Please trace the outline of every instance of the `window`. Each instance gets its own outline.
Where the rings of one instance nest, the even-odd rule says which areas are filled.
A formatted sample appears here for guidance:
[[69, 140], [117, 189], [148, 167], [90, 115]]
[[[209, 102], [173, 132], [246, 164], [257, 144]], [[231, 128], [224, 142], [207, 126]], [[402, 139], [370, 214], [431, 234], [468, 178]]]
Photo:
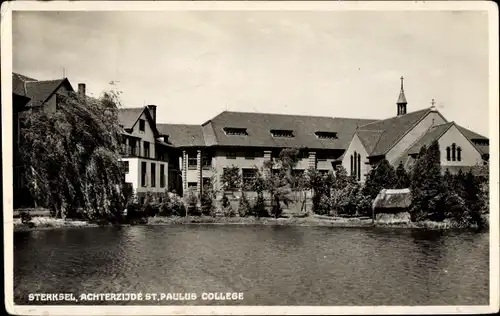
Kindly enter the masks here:
[[272, 130], [270, 131], [273, 137], [288, 138], [293, 138], [294, 136], [294, 134], [292, 130]]
[[353, 174], [354, 178], [357, 174], [357, 153], [355, 150], [354, 155], [354, 167], [352, 176]]
[[360, 181], [361, 175], [361, 155], [356, 152], [354, 152], [354, 154], [350, 156], [350, 175]]
[[197, 182], [188, 182], [188, 190], [196, 190], [197, 188]]
[[248, 134], [246, 130], [246, 128], [241, 128], [227, 127], [223, 128], [223, 129], [226, 135], [237, 136], [247, 136]]
[[246, 151], [245, 154], [245, 159], [249, 160], [253, 160], [255, 157], [255, 152], [251, 151]]
[[447, 161], [450, 161], [451, 159], [451, 150], [449, 146], [446, 148], [446, 157]]
[[461, 148], [459, 147], [457, 147], [457, 161], [461, 161]]
[[128, 174], [129, 172], [129, 162], [127, 161], [123, 161], [121, 162], [122, 166], [122, 169], [125, 174]]
[[151, 187], [156, 187], [156, 163], [151, 163]]
[[139, 122], [139, 131], [144, 133], [145, 131], [145, 121], [144, 119], [140, 119]]
[[245, 189], [250, 190], [251, 188], [251, 186], [254, 182], [256, 178], [256, 170], [254, 169], [242, 169], [242, 175], [243, 185]]
[[129, 139], [129, 148], [127, 150], [128, 155], [133, 156], [137, 156], [137, 147], [136, 145], [137, 143], [135, 139]]
[[165, 166], [164, 164], [160, 164], [160, 188], [164, 188], [165, 186]]
[[197, 167], [197, 154], [195, 153], [191, 153], [189, 154], [188, 155], [188, 169], [196, 169]]
[[314, 134], [320, 139], [337, 139], [337, 134], [336, 132], [318, 131]]
[[148, 158], [150, 157], [150, 143], [145, 141], [144, 142], [144, 156]]
[[452, 155], [452, 161], [455, 161], [456, 159], [456, 145], [454, 142], [451, 147]]
[[211, 167], [212, 163], [212, 157], [206, 154], [205, 154], [203, 155], [202, 156], [202, 167], [205, 169], [209, 169]]
[[146, 187], [147, 185], [147, 166], [146, 162], [141, 162], [141, 183], [142, 187]]
[[350, 175], [353, 175], [354, 169], [353, 159], [354, 159], [353, 155], [350, 155]]
[[229, 159], [236, 159], [236, 152], [232, 151], [226, 153], [226, 158]]
[[357, 160], [357, 177], [358, 181], [360, 181], [361, 175], [360, 171], [361, 167], [361, 161], [360, 156], [358, 153]]

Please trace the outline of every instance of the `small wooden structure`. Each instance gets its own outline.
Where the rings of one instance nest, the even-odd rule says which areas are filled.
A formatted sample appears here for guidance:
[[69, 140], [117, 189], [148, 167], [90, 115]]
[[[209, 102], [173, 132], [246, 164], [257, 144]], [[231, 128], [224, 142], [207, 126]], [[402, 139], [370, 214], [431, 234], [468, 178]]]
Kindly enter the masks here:
[[412, 202], [412, 197], [410, 189], [382, 189], [373, 202], [372, 207], [372, 221], [388, 221], [392, 222], [397, 221], [402, 221], [404, 222], [409, 221], [409, 214], [408, 212]]

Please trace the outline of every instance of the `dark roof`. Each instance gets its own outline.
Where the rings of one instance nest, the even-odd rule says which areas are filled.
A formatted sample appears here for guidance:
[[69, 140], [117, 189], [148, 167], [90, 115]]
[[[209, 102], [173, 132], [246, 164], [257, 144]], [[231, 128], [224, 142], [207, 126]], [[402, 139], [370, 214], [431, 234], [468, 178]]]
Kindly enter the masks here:
[[384, 209], [399, 208], [397, 209], [405, 208], [409, 208], [412, 202], [412, 198], [410, 189], [382, 189], [375, 199], [372, 206], [374, 208], [380, 209]]
[[464, 135], [468, 138], [472, 140], [472, 139], [487, 140], [488, 138], [472, 131], [468, 129], [458, 125], [457, 126]]
[[13, 93], [22, 96], [26, 96], [25, 82], [30, 81], [38, 81], [36, 80], [13, 72], [12, 77], [13, 81], [12, 83]]
[[373, 151], [380, 137], [384, 132], [382, 131], [359, 130], [358, 130], [356, 133], [358, 136], [361, 142], [369, 154]]
[[[358, 126], [371, 122], [374, 120], [343, 118], [337, 118], [314, 116], [292, 115], [262, 113], [240, 112], [236, 112], [224, 111], [209, 121], [203, 124], [204, 139], [206, 138], [207, 144], [223, 146], [247, 146], [270, 147], [304, 147], [318, 149], [345, 149], [349, 143]], [[235, 128], [246, 128], [247, 136], [226, 135], [223, 129], [228, 127]], [[285, 137], [273, 137], [270, 130], [289, 130], [293, 131], [294, 137], [289, 138]], [[333, 132], [337, 133], [337, 138], [333, 139], [320, 139], [314, 134], [321, 131], [326, 132]]]
[[204, 136], [201, 125], [174, 124], [157, 124], [158, 131], [162, 134], [168, 135], [168, 141], [175, 146], [181, 147], [200, 146], [205, 146]]
[[373, 147], [373, 151], [368, 156], [377, 156], [386, 154], [393, 146], [398, 141], [412, 128], [432, 110], [429, 107], [421, 110], [405, 114], [363, 125], [358, 129], [361, 131], [377, 131], [381, 132], [378, 139], [375, 137], [371, 138], [371, 142], [376, 142], [376, 145], [371, 144], [367, 147]]
[[489, 145], [487, 145], [476, 143], [477, 140], [480, 141], [488, 140], [489, 139], [468, 129], [458, 125], [457, 126], [462, 133], [470, 140], [474, 143], [475, 147], [479, 150], [481, 154], [489, 154]]
[[17, 73], [13, 73], [13, 93], [24, 96], [30, 98], [30, 100], [27, 105], [27, 107], [39, 106], [49, 98], [62, 84], [67, 84], [72, 91], [73, 89], [67, 78], [60, 79], [54, 80], [37, 80]]
[[407, 150], [407, 155], [418, 154], [423, 146], [429, 146], [433, 141], [437, 140], [455, 123], [450, 122], [445, 124], [437, 125], [432, 127], [416, 142]]
[[125, 130], [131, 129], [136, 123], [139, 119], [142, 114], [144, 113], [149, 124], [156, 138], [160, 136], [160, 135], [155, 122], [147, 106], [137, 108], [118, 108], [118, 120]]
[[40, 105], [48, 99], [61, 85], [66, 79], [59, 79], [57, 80], [38, 81], [28, 82], [25, 83], [26, 91], [26, 96], [31, 99], [27, 106], [36, 106]]
[[142, 107], [140, 108], [120, 108], [118, 111], [118, 119], [120, 123], [125, 129], [129, 129], [132, 128], [142, 114], [145, 108], [146, 107]]

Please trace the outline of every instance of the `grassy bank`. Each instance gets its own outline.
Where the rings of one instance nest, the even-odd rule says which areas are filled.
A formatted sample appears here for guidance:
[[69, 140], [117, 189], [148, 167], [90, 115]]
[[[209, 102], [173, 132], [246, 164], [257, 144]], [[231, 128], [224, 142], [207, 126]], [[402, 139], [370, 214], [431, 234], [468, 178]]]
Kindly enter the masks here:
[[[373, 223], [371, 219], [367, 217], [333, 217], [314, 215], [306, 217], [273, 218], [237, 217], [219, 217], [199, 216], [177, 217], [179, 216], [163, 217], [150, 217], [146, 225], [206, 224], [229, 225], [277, 225], [300, 226], [342, 227], [375, 227], [408, 228], [435, 229], [448, 229], [457, 228], [456, 224], [448, 220], [441, 222], [426, 221], [413, 223], [414, 222], [379, 222]], [[14, 231], [40, 230], [45, 229], [70, 228], [97, 227], [100, 225], [79, 220], [66, 220], [49, 217], [33, 217], [30, 224], [23, 224], [19, 218], [14, 219]]]

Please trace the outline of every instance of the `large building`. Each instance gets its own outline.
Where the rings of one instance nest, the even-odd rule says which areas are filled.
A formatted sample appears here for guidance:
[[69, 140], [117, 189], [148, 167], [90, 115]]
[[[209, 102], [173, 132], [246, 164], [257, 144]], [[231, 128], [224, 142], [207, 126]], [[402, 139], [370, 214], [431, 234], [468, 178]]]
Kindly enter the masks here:
[[[301, 156], [294, 172], [301, 173], [311, 168], [324, 172], [333, 171], [340, 164], [360, 182], [364, 182], [367, 174], [375, 163], [385, 158], [396, 167], [401, 163], [408, 168], [412, 165], [421, 147], [436, 140], [440, 143], [442, 169], [454, 172], [487, 163], [489, 142], [487, 138], [446, 119], [434, 106], [407, 113], [407, 102], [401, 77], [401, 89], [396, 105], [395, 116], [383, 120], [351, 118], [340, 118], [225, 111], [200, 125], [168, 124], [157, 122], [156, 106], [152, 105], [136, 108], [123, 108], [119, 110], [119, 120], [122, 127], [122, 158], [126, 170], [125, 181], [131, 185], [137, 196], [142, 199], [147, 192], [156, 193], [175, 191], [181, 194], [189, 190], [200, 192], [204, 184], [213, 178], [216, 188], [220, 188], [220, 178], [225, 167], [238, 167], [244, 183], [252, 182], [256, 168], [262, 168], [265, 161], [275, 159], [283, 148], [298, 148]], [[24, 103], [19, 107], [42, 106], [51, 111], [57, 110], [57, 95], [73, 90], [67, 79], [44, 82], [14, 74], [14, 92], [16, 104]], [[79, 92], [85, 94], [85, 86], [79, 83]]]

